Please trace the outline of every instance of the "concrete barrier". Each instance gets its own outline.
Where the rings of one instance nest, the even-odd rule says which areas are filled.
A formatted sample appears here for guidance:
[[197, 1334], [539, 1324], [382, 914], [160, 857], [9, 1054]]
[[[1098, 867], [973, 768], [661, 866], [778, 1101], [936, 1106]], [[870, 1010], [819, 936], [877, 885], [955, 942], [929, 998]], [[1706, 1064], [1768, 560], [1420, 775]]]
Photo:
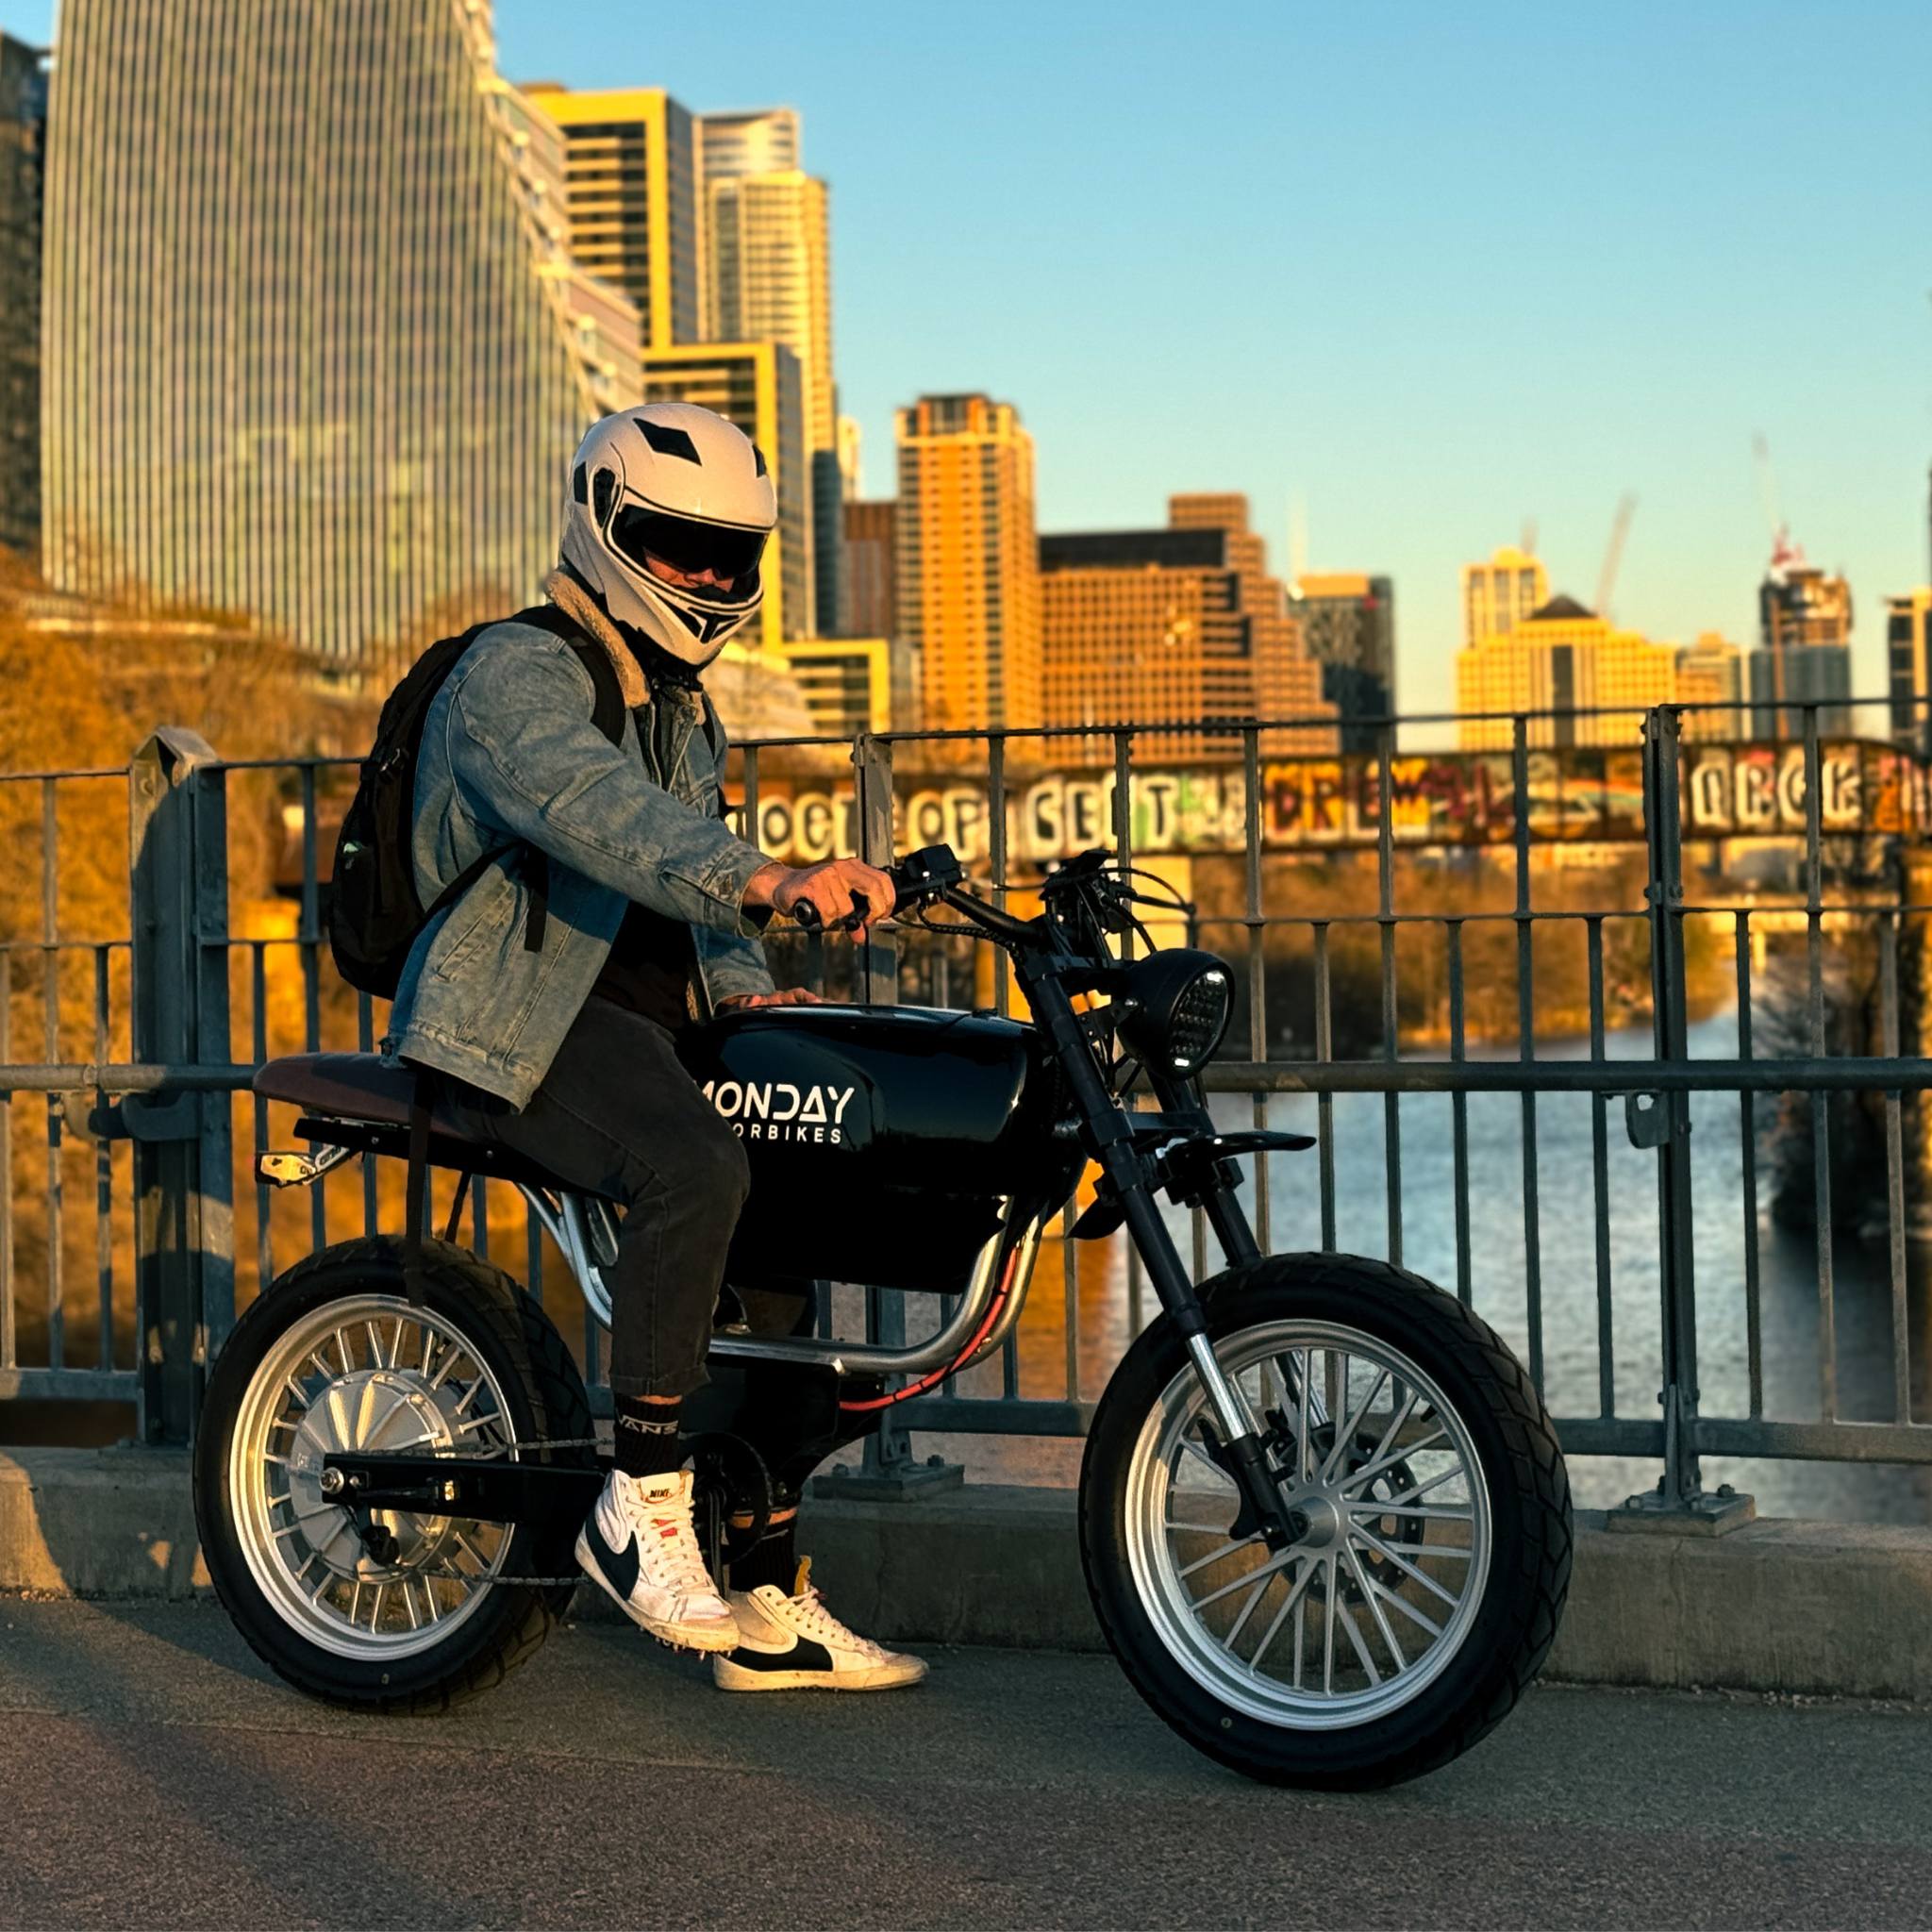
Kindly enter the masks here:
[[[1652, 1688], [1716, 1688], [1932, 1702], [1932, 1530], [1762, 1520], [1721, 1538], [1669, 1533], [1611, 1534], [1600, 1512], [1578, 1512], [1576, 1564], [1566, 1618], [1546, 1676], [1578, 1682]], [[969, 1487], [917, 1501], [810, 1500], [802, 1540], [842, 1617], [885, 1640], [1076, 1650], [1102, 1647], [1078, 1562], [1074, 1495], [1059, 1490]], [[161, 1451], [37, 1449], [0, 1453], [0, 1588], [108, 1598], [181, 1597], [204, 1590], [183, 1456]], [[586, 1590], [577, 1604], [587, 1618], [617, 1614], [601, 1594]]]

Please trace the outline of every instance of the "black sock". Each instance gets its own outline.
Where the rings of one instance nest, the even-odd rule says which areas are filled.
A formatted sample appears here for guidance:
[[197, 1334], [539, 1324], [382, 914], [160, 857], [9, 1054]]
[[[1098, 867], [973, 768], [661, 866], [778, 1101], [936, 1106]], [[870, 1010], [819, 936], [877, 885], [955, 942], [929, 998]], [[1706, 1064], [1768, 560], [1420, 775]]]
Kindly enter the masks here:
[[686, 1452], [679, 1433], [681, 1404], [675, 1402], [649, 1402], [624, 1396], [615, 1396], [614, 1458], [617, 1472], [632, 1477], [645, 1477], [673, 1473], [681, 1467]]
[[771, 1524], [750, 1552], [730, 1565], [731, 1588], [744, 1592], [769, 1583], [789, 1596], [795, 1592], [798, 1562], [795, 1547], [797, 1518], [793, 1515]]

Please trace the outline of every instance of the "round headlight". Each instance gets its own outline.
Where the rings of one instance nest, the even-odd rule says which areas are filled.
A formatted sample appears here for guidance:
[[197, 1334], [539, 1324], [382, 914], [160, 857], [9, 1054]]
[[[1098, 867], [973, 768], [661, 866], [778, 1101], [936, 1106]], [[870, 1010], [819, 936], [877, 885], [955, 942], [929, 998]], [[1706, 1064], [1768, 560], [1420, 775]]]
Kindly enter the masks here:
[[1211, 954], [1190, 949], [1173, 949], [1153, 955], [1126, 969], [1122, 977], [1119, 1038], [1144, 1062], [1173, 1075], [1192, 1076], [1212, 1057], [1225, 1031], [1232, 1011], [1233, 979], [1224, 962]]

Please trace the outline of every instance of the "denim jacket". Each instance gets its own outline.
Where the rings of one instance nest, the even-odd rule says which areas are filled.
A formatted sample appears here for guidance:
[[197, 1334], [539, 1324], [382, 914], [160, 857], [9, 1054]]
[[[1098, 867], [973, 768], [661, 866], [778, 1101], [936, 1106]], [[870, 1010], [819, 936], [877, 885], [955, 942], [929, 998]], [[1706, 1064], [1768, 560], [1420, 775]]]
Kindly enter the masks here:
[[[530, 1100], [599, 975], [630, 900], [692, 926], [698, 998], [708, 1002], [772, 990], [755, 922], [741, 908], [748, 883], [768, 858], [731, 832], [721, 817], [719, 772], [724, 735], [708, 697], [668, 687], [653, 691], [622, 639], [574, 583], [553, 576], [545, 588], [587, 636], [609, 653], [627, 704], [622, 741], [612, 745], [595, 726], [593, 680], [567, 641], [509, 622], [490, 626], [465, 654], [428, 710], [415, 780], [413, 858], [423, 904], [483, 853], [511, 846], [418, 936], [401, 977], [383, 1053], [443, 1071], [522, 1108]], [[548, 909], [540, 951], [526, 949], [528, 847], [548, 856]]]

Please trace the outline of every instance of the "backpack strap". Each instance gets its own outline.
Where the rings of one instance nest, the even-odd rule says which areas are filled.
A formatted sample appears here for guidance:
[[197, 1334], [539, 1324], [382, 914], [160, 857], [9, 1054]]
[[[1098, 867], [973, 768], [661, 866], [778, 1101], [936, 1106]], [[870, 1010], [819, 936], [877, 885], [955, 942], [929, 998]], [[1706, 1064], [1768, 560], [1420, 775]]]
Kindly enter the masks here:
[[[625, 709], [618, 676], [606, 650], [593, 641], [583, 638], [570, 619], [555, 605], [544, 605], [523, 611], [510, 621], [524, 623], [547, 631], [568, 642], [591, 679], [594, 694], [592, 723], [611, 744], [621, 744]], [[550, 865], [548, 856], [532, 846], [525, 865], [525, 886], [530, 901], [525, 927], [525, 951], [541, 952], [546, 935]]]

